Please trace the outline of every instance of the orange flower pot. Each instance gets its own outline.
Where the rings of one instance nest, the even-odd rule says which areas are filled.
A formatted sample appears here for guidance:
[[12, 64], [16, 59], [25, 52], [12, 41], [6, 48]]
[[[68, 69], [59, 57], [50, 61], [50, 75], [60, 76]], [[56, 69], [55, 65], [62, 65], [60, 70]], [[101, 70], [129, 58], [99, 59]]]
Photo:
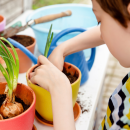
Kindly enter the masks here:
[[[19, 73], [23, 73], [27, 72], [27, 71], [32, 65], [32, 61], [26, 56], [27, 55], [23, 53], [19, 48], [15, 48], [17, 52], [19, 58], [19, 62], [20, 68], [19, 69]], [[33, 44], [27, 47], [26, 47], [30, 52], [34, 54], [34, 51], [36, 43], [36, 39], [32, 37], [31, 37], [33, 40], [34, 41]], [[14, 56], [13, 52], [11, 48], [9, 48], [9, 49], [13, 56]], [[16, 35], [19, 36], [24, 36], [29, 37], [31, 36], [21, 35]]]
[[[32, 67], [27, 71], [26, 77], [29, 88], [30, 86], [33, 89], [36, 95], [37, 100], [36, 101], [36, 109], [37, 111], [40, 115], [42, 117], [46, 120], [49, 121], [53, 121], [53, 117], [52, 108], [51, 96], [49, 92], [41, 87], [40, 87], [35, 84], [31, 83], [31, 81], [29, 79], [29, 75], [34, 69], [35, 68], [38, 66], [36, 65]], [[64, 65], [64, 66], [66, 69], [66, 71], [71, 73], [71, 75], [74, 75], [76, 72], [76, 76], [77, 74], [78, 76], [77, 80], [73, 83], [71, 85], [72, 89], [72, 93], [73, 107], [74, 107], [77, 97], [80, 85], [81, 77], [81, 73], [79, 69], [75, 66], [69, 63], [65, 62]]]
[[[5, 68], [6, 68], [6, 64], [4, 60], [3, 61], [2, 57], [0, 57], [0, 64]], [[6, 82], [6, 81], [1, 71], [0, 72], [0, 82]]]
[[[21, 114], [15, 117], [8, 119], [0, 120], [0, 130], [31, 130], [33, 129], [33, 125], [35, 113], [35, 107], [36, 99], [35, 94], [32, 89], [27, 86], [23, 84], [18, 83], [18, 85], [16, 91], [16, 96], [22, 100], [23, 100], [25, 104], [30, 105], [30, 107], [25, 111]], [[6, 85], [6, 83], [0, 83], [0, 94], [4, 94], [5, 89]]]

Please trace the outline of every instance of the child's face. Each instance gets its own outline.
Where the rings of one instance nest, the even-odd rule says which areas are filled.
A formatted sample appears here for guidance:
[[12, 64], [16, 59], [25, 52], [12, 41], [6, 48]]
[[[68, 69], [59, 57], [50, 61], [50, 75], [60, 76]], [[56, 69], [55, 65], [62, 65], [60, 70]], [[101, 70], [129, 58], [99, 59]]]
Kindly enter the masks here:
[[100, 29], [101, 33], [101, 37], [104, 41], [108, 47], [110, 51], [113, 55], [120, 63], [122, 66], [126, 67], [130, 67], [130, 20], [128, 23], [128, 28], [123, 27], [118, 21], [113, 18], [107, 13], [103, 10], [97, 2], [96, 0], [92, 0], [93, 7], [93, 11], [96, 17], [98, 22], [101, 22]]

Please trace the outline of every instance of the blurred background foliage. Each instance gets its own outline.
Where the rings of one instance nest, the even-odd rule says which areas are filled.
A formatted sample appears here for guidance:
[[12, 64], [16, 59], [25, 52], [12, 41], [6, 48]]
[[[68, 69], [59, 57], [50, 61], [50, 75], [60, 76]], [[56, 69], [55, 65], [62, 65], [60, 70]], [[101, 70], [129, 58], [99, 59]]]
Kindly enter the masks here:
[[58, 4], [67, 3], [71, 3], [75, 0], [33, 0], [32, 10], [33, 8], [34, 10], [41, 7], [51, 5]]

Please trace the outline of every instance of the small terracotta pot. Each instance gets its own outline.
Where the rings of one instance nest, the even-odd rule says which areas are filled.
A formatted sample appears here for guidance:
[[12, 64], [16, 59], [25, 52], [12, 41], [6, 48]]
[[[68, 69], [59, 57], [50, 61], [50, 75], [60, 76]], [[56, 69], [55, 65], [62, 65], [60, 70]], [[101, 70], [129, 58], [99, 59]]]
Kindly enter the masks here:
[[[0, 72], [0, 82], [6, 82], [6, 80], [1, 71]], [[3, 61], [2, 57], [0, 57], [0, 64], [5, 68], [6, 68], [6, 64], [4, 60]]]
[[[19, 69], [19, 73], [23, 73], [27, 72], [27, 71], [32, 65], [32, 61], [28, 58], [26, 54], [22, 52], [19, 48], [15, 48], [17, 52], [19, 58], [19, 62], [20, 68]], [[30, 52], [34, 54], [34, 51], [36, 43], [36, 39], [32, 37], [31, 37], [33, 40], [34, 41], [33, 44], [27, 47], [26, 47]], [[13, 52], [11, 48], [9, 48], [9, 49], [13, 56], [14, 56]], [[21, 35], [16, 35], [19, 36], [24, 36], [29, 37], [31, 36]]]
[[4, 16], [0, 15], [0, 32], [4, 31], [6, 24], [6, 20]]
[[[16, 91], [16, 96], [22, 100], [23, 100], [25, 104], [30, 105], [30, 107], [25, 111], [21, 114], [15, 117], [8, 119], [0, 120], [0, 129], [3, 130], [32, 130], [33, 126], [34, 119], [35, 113], [35, 107], [36, 99], [35, 94], [32, 89], [27, 86], [23, 84], [18, 83], [18, 85]], [[6, 83], [0, 83], [0, 94], [4, 94], [5, 89], [6, 85]]]
[[[36, 95], [37, 100], [36, 103], [36, 108], [37, 112], [46, 120], [49, 121], [53, 121], [53, 117], [52, 108], [51, 96], [49, 92], [41, 87], [38, 86], [34, 84], [33, 85], [29, 79], [29, 75], [34, 69], [35, 68], [38, 66], [36, 65], [32, 67], [27, 71], [26, 77], [29, 88], [30, 86], [33, 89]], [[66, 67], [67, 72], [70, 72], [72, 76], [73, 75], [74, 75], [76, 71], [76, 75], [78, 75], [78, 79], [73, 83], [71, 85], [72, 89], [72, 93], [73, 107], [74, 107], [77, 97], [80, 85], [81, 77], [81, 73], [79, 69], [75, 66], [69, 63], [65, 62], [64, 65], [65, 69]]]

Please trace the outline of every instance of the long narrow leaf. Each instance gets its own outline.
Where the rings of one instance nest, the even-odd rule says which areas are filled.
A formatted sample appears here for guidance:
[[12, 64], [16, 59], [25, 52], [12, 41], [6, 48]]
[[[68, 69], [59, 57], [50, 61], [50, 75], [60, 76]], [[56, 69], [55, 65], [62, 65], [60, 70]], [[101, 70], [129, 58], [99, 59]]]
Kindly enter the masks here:
[[4, 56], [8, 59], [14, 64], [12, 65], [16, 65], [15, 61], [9, 58], [9, 57], [4, 49], [0, 46], [0, 51], [1, 57], [3, 55]]
[[48, 46], [50, 39], [51, 32], [52, 28], [52, 24], [51, 23], [51, 27], [50, 27], [48, 35], [46, 44], [44, 54], [45, 57], [47, 57], [47, 52], [48, 54], [47, 49], [48, 51]]
[[46, 54], [46, 58], [47, 56], [49, 51], [49, 47], [50, 48], [53, 37], [53, 33], [52, 31], [51, 37], [48, 44], [47, 43]]
[[[5, 62], [8, 69], [8, 74], [12, 85], [13, 78], [14, 76], [12, 64], [14, 64], [15, 65], [13, 61], [11, 61], [8, 57], [3, 54], [2, 53], [1, 51], [0, 54], [0, 55]], [[2, 54], [2, 55], [1, 56], [1, 54]]]
[[[15, 64], [12, 60], [7, 57], [3, 55], [2, 56], [0, 51], [0, 55], [3, 59], [4, 58], [8, 59], [11, 63], [15, 65]], [[10, 67], [11, 67], [11, 66], [10, 65]]]
[[[9, 62], [10, 60], [12, 64], [15, 65], [16, 65], [13, 59], [12, 61], [8, 56], [5, 50], [0, 46], [0, 56], [2, 56], [9, 60]], [[11, 67], [11, 66], [10, 65], [10, 67]]]
[[[15, 57], [16, 65], [13, 65], [12, 63], [14, 75], [13, 82], [13, 89], [16, 89], [17, 85], [18, 76], [19, 72], [19, 59], [16, 51], [13, 46], [9, 41], [2, 37], [3, 38], [0, 38], [1, 39], [8, 43], [12, 49]], [[14, 59], [12, 55], [6, 46], [6, 45], [3, 44], [3, 42], [1, 42], [2, 45], [7, 52], [11, 59], [11, 60], [15, 60]]]
[[[16, 51], [12, 44], [7, 40], [5, 38], [1, 37], [0, 38], [0, 56], [2, 57], [6, 64], [6, 68], [7, 66], [6, 70], [4, 69], [2, 65], [0, 65], [0, 69], [4, 76], [7, 82], [9, 88], [8, 95], [10, 95], [10, 101], [12, 101], [12, 97], [11, 99], [13, 91], [16, 89], [17, 85], [19, 70], [19, 59]], [[13, 56], [6, 45], [1, 41], [2, 40], [9, 44], [9, 45], [13, 51], [15, 57], [13, 57]]]
[[[14, 78], [14, 71], [13, 71], [13, 65], [15, 66], [15, 62], [10, 59], [5, 50], [0, 46], [0, 55], [3, 59], [5, 62], [8, 69], [7, 70], [8, 70], [8, 74], [10, 79], [11, 84], [13, 84], [13, 78]], [[12, 64], [13, 64], [13, 65]]]
[[9, 58], [15, 62], [13, 57], [11, 53], [8, 49], [7, 47], [1, 40], [3, 40], [0, 36], [0, 38], [0, 40], [1, 38], [0, 43], [5, 50], [5, 51], [8, 55]]
[[6, 39], [2, 37], [2, 41], [3, 40], [9, 44], [13, 51], [16, 61], [16, 65], [19, 66], [19, 58], [17, 53], [15, 49], [11, 43]]
[[8, 76], [8, 74], [2, 65], [0, 63], [0, 69], [7, 82], [9, 89], [13, 89], [11, 87], [10, 80]]
[[49, 48], [50, 48], [52, 40], [53, 40], [53, 32], [52, 32], [50, 41], [49, 42]]
[[[9, 44], [13, 51], [15, 57], [16, 63], [16, 65], [18, 68], [17, 68], [19, 72], [19, 69], [19, 59], [16, 51], [13, 46], [9, 41], [2, 37], [0, 37], [1, 40], [3, 40]], [[2, 45], [6, 50], [11, 58], [12, 59], [13, 58], [14, 59], [12, 55], [4, 43], [1, 43]]]
[[[14, 59], [11, 53], [8, 49], [6, 45], [1, 41], [0, 42], [6, 51], [12, 61], [13, 60], [15, 62], [16, 59], [16, 66], [15, 65], [14, 67], [15, 69], [13, 70], [16, 70], [16, 67], [17, 66], [19, 66], [19, 59], [17, 53], [12, 44], [5, 39], [6, 38], [0, 37], [0, 39], [8, 43], [12, 49], [15, 56], [15, 60]], [[17, 62], [18, 62], [18, 63], [17, 64]]]
[[8, 89], [8, 94], [11, 100], [13, 89], [13, 87], [8, 76], [8, 73], [7, 72], [1, 64], [0, 65], [0, 70], [5, 78], [7, 83]]

